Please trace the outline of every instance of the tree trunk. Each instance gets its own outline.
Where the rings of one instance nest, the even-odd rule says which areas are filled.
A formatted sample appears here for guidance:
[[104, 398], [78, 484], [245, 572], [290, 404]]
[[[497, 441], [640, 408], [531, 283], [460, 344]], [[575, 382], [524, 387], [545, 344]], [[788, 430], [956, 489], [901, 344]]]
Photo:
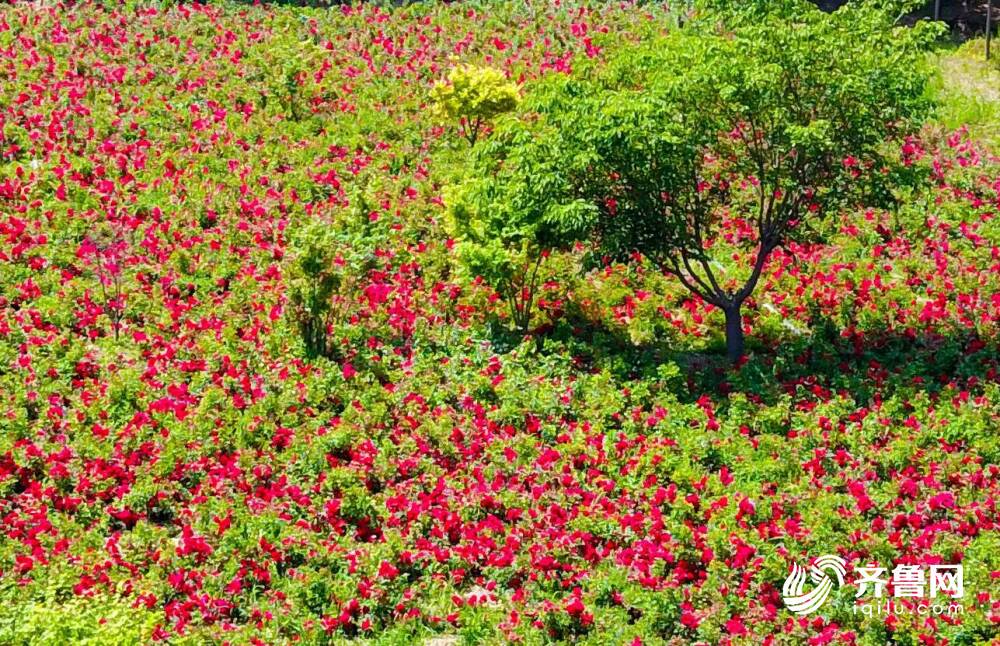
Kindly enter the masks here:
[[726, 324], [726, 337], [727, 355], [731, 362], [735, 364], [744, 356], [745, 347], [744, 334], [742, 324], [741, 307], [741, 303], [736, 303], [724, 309]]

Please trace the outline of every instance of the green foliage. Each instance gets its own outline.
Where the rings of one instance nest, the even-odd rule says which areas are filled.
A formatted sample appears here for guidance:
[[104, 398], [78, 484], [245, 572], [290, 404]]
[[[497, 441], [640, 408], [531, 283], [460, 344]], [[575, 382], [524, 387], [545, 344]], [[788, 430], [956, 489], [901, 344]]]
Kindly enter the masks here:
[[[816, 11], [816, 3], [809, 0], [747, 0], [737, 3], [726, 0], [694, 0], [693, 4], [700, 18], [708, 22], [722, 21], [726, 24], [748, 24], [775, 16], [791, 20], [799, 18], [802, 14]], [[867, 0], [868, 9], [874, 9], [887, 18], [891, 23], [896, 23], [897, 19], [911, 12], [924, 8], [928, 4], [923, 0]], [[853, 11], [853, 7], [849, 6], [841, 10], [845, 12]], [[862, 3], [856, 1], [852, 4], [856, 6]]]
[[302, 33], [302, 21], [288, 15], [281, 28], [292, 34], [297, 34], [298, 38], [278, 39], [270, 47], [254, 49], [254, 61], [261, 71], [260, 80], [266, 88], [260, 95], [261, 104], [295, 121], [302, 119], [311, 112], [313, 102], [329, 99], [333, 94], [330, 90], [325, 90], [316, 80], [314, 75], [327, 53], [316, 44], [313, 39]]
[[[803, 12], [794, 25], [784, 23], [779, 15], [736, 28], [731, 34], [679, 33], [619, 54], [596, 82], [580, 81], [579, 97], [570, 104], [559, 97], [556, 109], [570, 108], [575, 118], [561, 117], [560, 123], [575, 128], [579, 147], [598, 153], [590, 175], [580, 177], [579, 187], [602, 209], [599, 237], [604, 249], [621, 259], [638, 250], [684, 280], [706, 300], [720, 305], [745, 297], [753, 288], [752, 275], [729, 286], [717, 280], [706, 248], [715, 243], [723, 217], [745, 217], [754, 228], [737, 247], [745, 251], [769, 249], [809, 231], [802, 223], [815, 213], [827, 213], [866, 190], [867, 170], [884, 167], [881, 145], [887, 136], [913, 128], [924, 111], [919, 32], [890, 34], [884, 13], [858, 9], [828, 16], [816, 10]], [[550, 113], [554, 99], [544, 98], [536, 110]], [[564, 153], [574, 160], [579, 150]]]
[[438, 115], [452, 121], [458, 121], [462, 134], [471, 146], [475, 144], [483, 128], [499, 115], [511, 111], [516, 108], [519, 98], [518, 88], [515, 84], [508, 81], [502, 72], [496, 69], [462, 65], [452, 69], [445, 80], [440, 81], [432, 88], [431, 97]]
[[140, 611], [127, 599], [105, 594], [89, 597], [74, 595], [72, 587], [76, 577], [69, 568], [53, 566], [46, 581], [34, 582], [25, 588], [8, 581], [0, 591], [0, 598], [3, 602], [0, 612], [0, 643], [29, 645], [72, 644], [95, 646], [139, 645], [148, 643], [158, 619], [157, 613]]
[[1000, 70], [997, 56], [987, 63], [984, 58], [984, 39], [972, 39], [957, 47], [947, 46], [936, 52], [934, 73], [931, 84], [931, 91], [937, 102], [934, 121], [949, 131], [965, 127], [972, 136], [991, 144], [1000, 143]]
[[[626, 261], [639, 252], [713, 306], [737, 310], [754, 289], [769, 253], [780, 245], [815, 234], [809, 221], [859, 200], [889, 198], [880, 179], [886, 138], [913, 131], [927, 110], [923, 49], [936, 31], [932, 28], [897, 29], [887, 10], [855, 5], [830, 15], [804, 6], [791, 22], [783, 5], [754, 19], [722, 13], [729, 26], [695, 22], [668, 35], [618, 49], [606, 65], [585, 64], [571, 77], [553, 74], [529, 90], [522, 120], [499, 125], [491, 143], [469, 167], [464, 193], [485, 196], [472, 212], [489, 213], [504, 225], [482, 229], [492, 247], [517, 247], [525, 237], [494, 235], [523, 213], [532, 221], [557, 220], [579, 238], [591, 224], [600, 253]], [[750, 260], [749, 267], [729, 269], [720, 262], [733, 258]], [[743, 231], [723, 236], [735, 221]]]
[[586, 200], [572, 199], [570, 177], [587, 161], [581, 158], [577, 169], [566, 166], [559, 154], [560, 142], [555, 131], [552, 138], [536, 137], [524, 129], [518, 120], [508, 120], [497, 125], [497, 132], [482, 149], [476, 151], [466, 180], [447, 189], [445, 195], [448, 232], [457, 240], [457, 254], [470, 278], [480, 276], [504, 298], [517, 329], [527, 332], [536, 291], [544, 275], [539, 272], [551, 250], [566, 248], [583, 237], [596, 221], [597, 209]]
[[300, 227], [291, 241], [286, 280], [288, 286], [289, 314], [297, 327], [307, 355], [314, 356], [339, 357], [339, 349], [330, 342], [333, 326], [338, 322], [344, 322], [365, 276], [375, 265], [375, 251], [386, 239], [385, 223], [369, 218], [370, 204], [363, 191], [358, 191], [350, 207], [339, 212], [339, 216], [332, 221], [314, 220]]

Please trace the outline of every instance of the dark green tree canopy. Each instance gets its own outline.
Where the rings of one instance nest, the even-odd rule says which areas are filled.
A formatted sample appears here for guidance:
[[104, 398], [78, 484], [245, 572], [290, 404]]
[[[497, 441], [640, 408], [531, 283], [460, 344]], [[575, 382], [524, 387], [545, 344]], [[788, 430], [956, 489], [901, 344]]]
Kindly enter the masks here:
[[[530, 88], [520, 117], [502, 120], [489, 144], [480, 149], [462, 188], [472, 204], [484, 202], [474, 196], [505, 195], [505, 211], [544, 213], [561, 232], [580, 232], [584, 223], [600, 253], [624, 261], [639, 254], [676, 277], [701, 298], [738, 318], [740, 305], [753, 292], [770, 251], [809, 232], [811, 220], [879, 194], [880, 176], [888, 164], [886, 140], [916, 129], [927, 108], [924, 48], [937, 31], [932, 26], [894, 27], [895, 13], [867, 4], [850, 5], [832, 14], [822, 13], [807, 3], [781, 2], [778, 11], [705, 15], [662, 37], [619, 49], [607, 64], [583, 63], [573, 76], [552, 75]], [[740, 221], [745, 234], [722, 241], [722, 225]], [[551, 190], [539, 190], [539, 173], [552, 173]], [[745, 261], [720, 271], [719, 259], [732, 266], [732, 246]], [[725, 259], [714, 256], [715, 248], [726, 248]], [[509, 197], [527, 193], [531, 199], [518, 201]], [[560, 213], [575, 221], [559, 223]]]

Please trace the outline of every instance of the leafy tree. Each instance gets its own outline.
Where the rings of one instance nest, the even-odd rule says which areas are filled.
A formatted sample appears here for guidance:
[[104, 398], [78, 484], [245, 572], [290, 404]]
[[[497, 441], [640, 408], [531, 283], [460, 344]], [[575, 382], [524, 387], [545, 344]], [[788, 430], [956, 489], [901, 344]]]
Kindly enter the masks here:
[[469, 179], [448, 188], [445, 197], [448, 230], [457, 241], [456, 248], [464, 270], [472, 276], [480, 276], [495, 289], [507, 305], [516, 328], [523, 333], [528, 332], [536, 293], [541, 279], [540, 269], [551, 250], [565, 248], [584, 237], [596, 223], [598, 210], [591, 202], [573, 197], [571, 174], [584, 170], [564, 164], [558, 130], [553, 129], [545, 137], [515, 127], [503, 129], [474, 155]]
[[445, 81], [437, 82], [431, 92], [431, 98], [439, 115], [451, 120], [458, 120], [463, 137], [469, 142], [470, 146], [475, 145], [483, 127], [500, 114], [513, 110], [517, 105], [519, 97], [517, 86], [506, 79], [503, 73], [495, 69], [470, 66], [466, 65], [453, 68]]
[[[745, 354], [741, 307], [756, 287], [772, 250], [816, 232], [811, 221], [865, 199], [885, 199], [886, 139], [915, 129], [926, 107], [923, 48], [935, 31], [932, 27], [898, 28], [888, 10], [857, 4], [826, 15], [804, 2], [782, 2], [779, 11], [753, 14], [752, 20], [725, 13], [700, 18], [666, 36], [619, 50], [606, 65], [582, 62], [574, 76], [551, 75], [537, 85], [525, 102], [525, 118], [498, 125], [493, 143], [471, 169], [465, 190], [492, 198], [478, 213], [497, 226], [482, 232], [491, 245], [510, 248], [504, 236], [493, 235], [527, 212], [540, 222], [563, 209], [594, 215], [593, 237], [601, 253], [623, 261], [642, 256], [725, 314], [728, 356], [736, 362]], [[547, 182], [557, 185], [555, 191], [537, 188]], [[517, 201], [524, 191], [532, 200]]]

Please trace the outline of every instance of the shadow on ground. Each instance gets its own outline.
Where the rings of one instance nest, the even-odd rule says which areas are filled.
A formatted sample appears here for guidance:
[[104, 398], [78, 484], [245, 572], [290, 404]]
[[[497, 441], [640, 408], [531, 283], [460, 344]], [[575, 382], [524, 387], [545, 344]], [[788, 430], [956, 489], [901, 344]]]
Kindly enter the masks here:
[[547, 333], [544, 348], [570, 350], [580, 370], [608, 370], [617, 381], [660, 378], [672, 363], [678, 369], [683, 386], [674, 393], [683, 401], [694, 401], [705, 395], [721, 401], [734, 393], [743, 393], [769, 406], [786, 395], [821, 398], [831, 392], [847, 395], [859, 405], [867, 405], [877, 397], [887, 398], [899, 390], [918, 389], [933, 394], [949, 386], [977, 394], [987, 383], [1000, 383], [1000, 353], [995, 339], [984, 339], [972, 331], [927, 332], [867, 331], [845, 336], [830, 319], [815, 318], [808, 335], [771, 338], [750, 335], [747, 339], [748, 356], [740, 367], [733, 369], [726, 357], [722, 338], [717, 339], [704, 351], [694, 351], [670, 346], [663, 342], [635, 345], [625, 332], [589, 321], [569, 318]]

